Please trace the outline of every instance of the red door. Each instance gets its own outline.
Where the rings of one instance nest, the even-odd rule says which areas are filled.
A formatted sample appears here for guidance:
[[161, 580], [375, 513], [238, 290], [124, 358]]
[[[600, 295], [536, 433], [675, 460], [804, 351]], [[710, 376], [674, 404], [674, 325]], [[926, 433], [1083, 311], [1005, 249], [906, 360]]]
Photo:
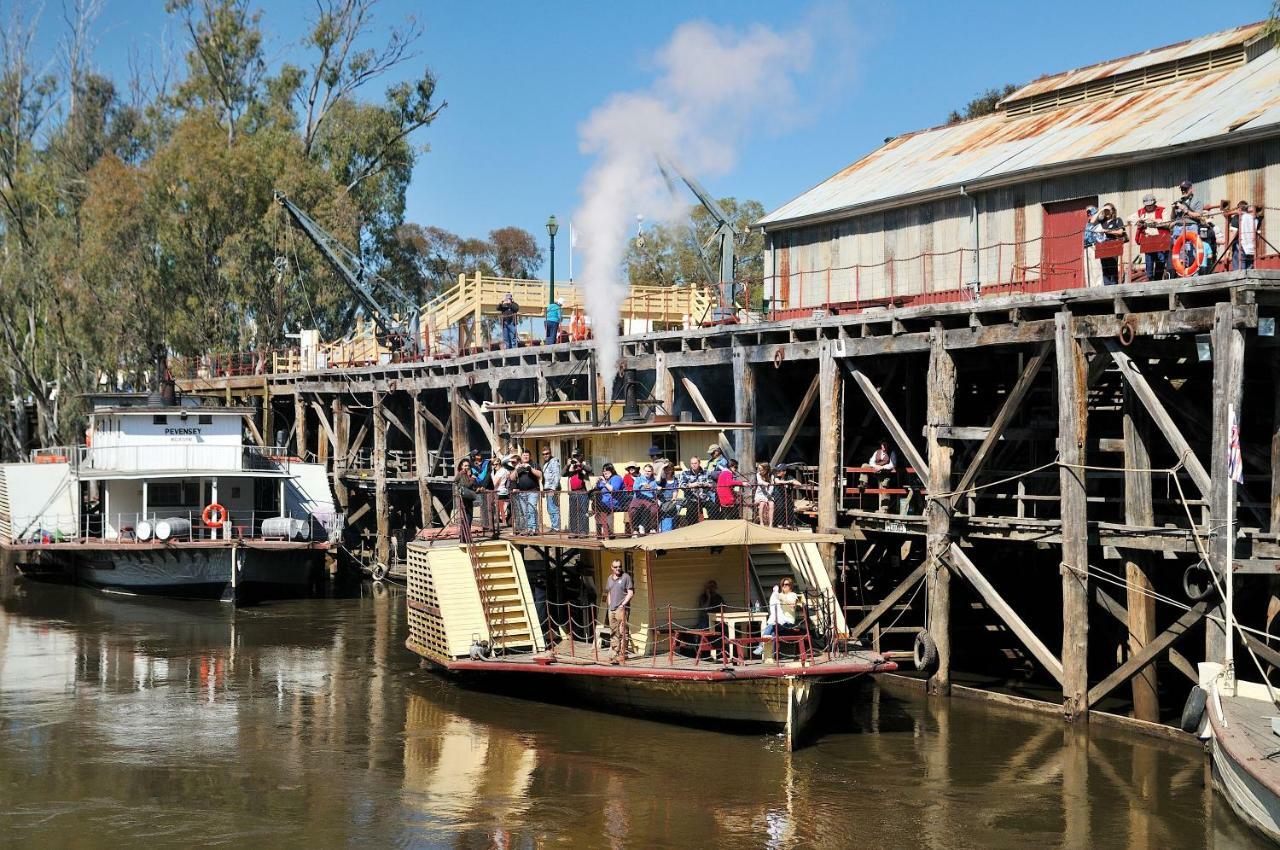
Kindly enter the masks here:
[[1087, 208], [1097, 206], [1097, 196], [1047, 204], [1043, 206], [1043, 232], [1041, 250], [1041, 290], [1057, 290], [1087, 286], [1083, 262], [1083, 234], [1087, 216]]

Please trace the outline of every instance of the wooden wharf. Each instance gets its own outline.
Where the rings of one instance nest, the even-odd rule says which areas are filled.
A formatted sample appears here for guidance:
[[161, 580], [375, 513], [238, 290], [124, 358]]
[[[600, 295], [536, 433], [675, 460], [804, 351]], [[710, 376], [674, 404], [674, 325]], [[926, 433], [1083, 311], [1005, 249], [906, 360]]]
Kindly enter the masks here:
[[[1000, 296], [622, 337], [619, 368], [634, 370], [661, 412], [712, 422], [753, 422], [755, 428], [725, 433], [744, 471], [757, 460], [802, 462], [811, 494], [809, 523], [844, 536], [847, 544], [823, 546], [828, 570], [844, 582], [851, 638], [900, 643], [926, 626], [939, 656], [927, 686], [933, 694], [951, 693], [955, 657], [980, 657], [1003, 669], [1014, 693], [1020, 676], [1053, 686], [1068, 721], [1105, 709], [1153, 723], [1170, 722], [1196, 678], [1195, 662], [1222, 659], [1225, 642], [1217, 593], [1191, 593], [1206, 564], [1220, 577], [1228, 567], [1226, 469], [1231, 407], [1238, 411], [1245, 483], [1237, 488], [1236, 613], [1244, 624], [1263, 630], [1280, 569], [1280, 379], [1280, 271], [1253, 269], [1171, 281]], [[564, 343], [369, 366], [181, 380], [179, 389], [245, 405], [251, 431], [269, 437], [284, 429], [299, 454], [325, 461], [358, 558], [385, 563], [417, 531], [449, 524], [454, 454], [472, 447], [504, 448], [513, 430], [501, 405], [590, 398], [591, 343]], [[900, 473], [886, 512], [848, 482], [881, 438], [896, 448]]]

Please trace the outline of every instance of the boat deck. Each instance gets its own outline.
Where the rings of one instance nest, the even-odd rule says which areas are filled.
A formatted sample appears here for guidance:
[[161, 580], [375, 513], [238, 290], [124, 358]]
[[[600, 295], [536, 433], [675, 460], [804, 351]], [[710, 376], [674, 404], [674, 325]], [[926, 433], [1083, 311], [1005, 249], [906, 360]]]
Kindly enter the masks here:
[[0, 543], [0, 549], [18, 552], [43, 551], [55, 552], [64, 551], [137, 551], [203, 549], [228, 549], [233, 547], [274, 551], [299, 550], [327, 550], [331, 545], [326, 541], [302, 541], [247, 539], [230, 540], [158, 541], [104, 540], [94, 540], [42, 543]]
[[[1215, 783], [1232, 808], [1242, 819], [1275, 841], [1280, 841], [1280, 738], [1273, 730], [1272, 718], [1280, 715], [1280, 710], [1269, 699], [1211, 693], [1207, 710], [1212, 728], [1214, 777]], [[1221, 717], [1215, 705], [1220, 699]]]
[[722, 660], [695, 659], [682, 656], [642, 656], [629, 659], [625, 664], [613, 665], [607, 661], [607, 651], [601, 650], [598, 659], [589, 646], [572, 656], [563, 652], [500, 656], [484, 660], [466, 659], [449, 662], [447, 669], [458, 672], [518, 672], [566, 675], [702, 681], [726, 681], [790, 677], [817, 678], [852, 676], [895, 671], [898, 665], [875, 652], [857, 649], [831, 658], [822, 653], [804, 664], [794, 659], [772, 660], [752, 659], [745, 663], [727, 664]]

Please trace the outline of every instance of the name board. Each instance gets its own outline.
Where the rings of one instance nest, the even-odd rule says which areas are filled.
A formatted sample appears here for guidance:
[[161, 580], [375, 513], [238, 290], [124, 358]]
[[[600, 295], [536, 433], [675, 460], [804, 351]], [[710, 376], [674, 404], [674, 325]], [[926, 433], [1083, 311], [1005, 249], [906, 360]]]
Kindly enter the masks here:
[[202, 433], [202, 429], [198, 427], [167, 427], [163, 430], [165, 435], [174, 436], [198, 436]]

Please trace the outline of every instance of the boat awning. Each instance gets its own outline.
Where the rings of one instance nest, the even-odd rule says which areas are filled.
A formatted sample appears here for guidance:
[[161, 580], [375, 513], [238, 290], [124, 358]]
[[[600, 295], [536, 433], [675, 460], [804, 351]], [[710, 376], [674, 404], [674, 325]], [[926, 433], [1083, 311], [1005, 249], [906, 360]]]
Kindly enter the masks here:
[[588, 422], [552, 425], [530, 426], [512, 435], [528, 439], [614, 434], [707, 433], [716, 433], [721, 431], [744, 430], [754, 427], [751, 423], [733, 422], [651, 422], [593, 425]]
[[99, 470], [85, 469], [78, 472], [78, 478], [83, 481], [100, 480], [133, 480], [213, 478], [231, 479], [236, 478], [280, 478], [295, 479], [297, 475], [287, 470], [244, 470], [210, 469], [125, 471], [119, 470]]
[[806, 543], [840, 543], [844, 539], [841, 535], [788, 530], [759, 525], [743, 520], [708, 520], [668, 532], [635, 537], [606, 540], [601, 545], [608, 550], [640, 550], [645, 551], [773, 544]]

